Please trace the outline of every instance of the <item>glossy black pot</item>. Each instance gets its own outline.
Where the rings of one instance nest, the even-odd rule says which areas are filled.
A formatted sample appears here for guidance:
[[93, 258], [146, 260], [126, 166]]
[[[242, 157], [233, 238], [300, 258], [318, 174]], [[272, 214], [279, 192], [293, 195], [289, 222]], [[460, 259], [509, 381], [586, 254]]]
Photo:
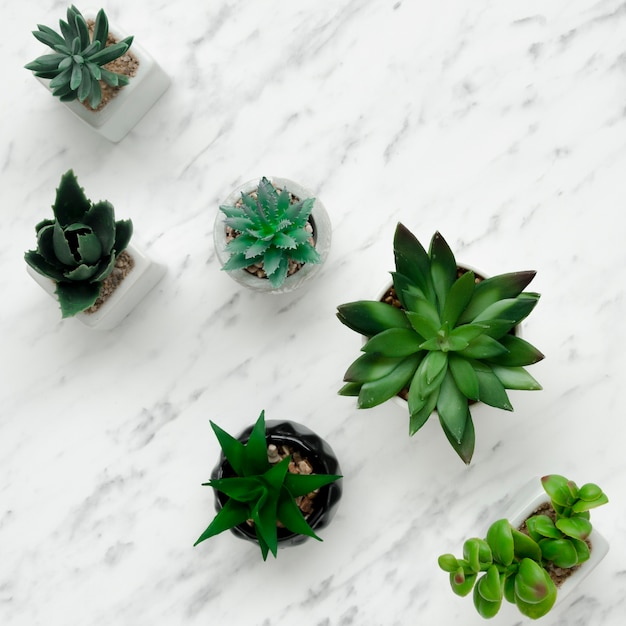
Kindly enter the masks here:
[[[309, 460], [315, 474], [342, 474], [334, 452], [327, 442], [305, 426], [289, 421], [270, 420], [266, 422], [266, 439], [268, 444], [287, 445]], [[328, 525], [334, 515], [342, 493], [341, 479], [321, 488], [315, 499], [315, 507], [306, 521], [316, 533]], [[299, 545], [308, 539], [307, 535], [295, 534], [284, 528], [278, 528], [278, 547]], [[218, 463], [212, 471], [211, 478], [218, 479], [233, 476], [234, 472], [222, 452]], [[255, 528], [245, 523], [231, 529], [232, 534], [240, 538], [257, 542]], [[219, 512], [229, 498], [221, 492], [215, 489], [215, 508]], [[243, 443], [247, 443], [253, 426], [249, 426], [236, 438]]]

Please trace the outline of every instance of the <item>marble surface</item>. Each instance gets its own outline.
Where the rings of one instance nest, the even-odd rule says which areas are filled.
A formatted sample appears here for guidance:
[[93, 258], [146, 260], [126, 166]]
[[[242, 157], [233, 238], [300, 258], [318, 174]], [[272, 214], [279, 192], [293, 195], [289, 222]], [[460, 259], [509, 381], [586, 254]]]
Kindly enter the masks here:
[[[60, 2], [30, 4], [1, 0], [3, 85], [1, 92], [0, 165], [2, 191], [0, 441], [0, 623], [4, 626], [143, 626], [215, 624], [344, 626], [482, 624], [469, 601], [454, 597], [435, 560], [441, 552], [459, 552], [465, 537], [482, 533], [505, 510], [518, 487], [534, 476], [553, 472], [601, 484], [612, 501], [592, 516], [612, 549], [581, 590], [543, 619], [543, 625], [623, 625], [626, 600], [626, 545], [624, 379], [626, 136], [626, 6], [622, 0], [559, 0], [516, 3], [491, 0], [318, 0], [108, 1], [108, 17], [137, 38], [173, 79], [170, 90], [120, 144], [109, 143], [71, 117], [22, 66], [45, 50], [30, 34], [37, 23], [55, 25], [67, 6]], [[411, 440], [406, 415], [393, 403], [364, 412], [336, 392], [361, 340], [334, 318], [337, 304], [373, 296], [392, 270], [392, 235], [399, 220], [425, 241], [439, 228], [460, 259], [489, 273], [537, 269], [532, 288], [543, 295], [524, 332], [547, 356], [531, 370], [545, 390], [511, 393], [514, 414], [487, 409], [476, 415], [477, 445], [472, 465], [462, 465], [433, 419]], [[268, 418], [302, 421], [329, 441], [340, 458], [345, 476], [343, 500], [321, 543], [309, 542], [262, 563], [256, 548], [226, 533], [195, 548], [191, 546], [213, 516], [212, 492], [203, 486], [219, 452], [209, 419], [235, 433], [254, 421], [263, 407]], [[27, 275], [22, 253], [34, 246], [34, 225], [49, 214], [60, 175], [72, 167], [91, 198], [112, 201], [118, 218], [133, 218], [136, 241], [168, 269], [163, 281], [116, 330], [101, 333], [61, 318], [57, 306]], [[238, 183], [262, 175], [286, 176], [316, 191], [333, 221], [333, 246], [327, 263], [311, 285], [290, 295], [271, 297], [245, 291], [220, 270], [211, 241], [216, 207]], [[511, 626], [527, 622], [508, 605], [495, 620]]]

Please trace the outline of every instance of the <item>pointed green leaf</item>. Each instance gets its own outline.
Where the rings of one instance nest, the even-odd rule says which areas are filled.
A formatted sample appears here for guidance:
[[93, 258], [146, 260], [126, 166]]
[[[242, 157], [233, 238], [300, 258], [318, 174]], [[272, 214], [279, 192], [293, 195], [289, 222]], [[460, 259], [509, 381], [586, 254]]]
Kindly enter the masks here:
[[513, 367], [530, 365], [543, 359], [544, 355], [528, 342], [518, 337], [511, 335], [505, 335], [499, 339], [499, 343], [506, 348], [507, 352], [497, 355], [489, 357], [490, 362], [500, 365]]
[[542, 390], [541, 386], [526, 370], [521, 367], [510, 367], [495, 365], [491, 366], [493, 372], [497, 377], [506, 389], [523, 390]]
[[441, 385], [439, 396], [437, 403], [437, 411], [442, 422], [445, 423], [447, 432], [454, 438], [457, 443], [461, 443], [469, 414], [468, 404], [468, 400], [461, 392], [454, 381], [452, 374], [448, 371], [445, 376]]
[[500, 381], [491, 370], [489, 366], [481, 365], [473, 360], [472, 364], [476, 372], [479, 384], [479, 400], [489, 405], [506, 410], [512, 411], [513, 409], [505, 389]]
[[287, 529], [294, 533], [311, 537], [319, 541], [322, 541], [316, 534], [305, 519], [302, 513], [294, 501], [288, 493], [284, 493], [279, 500], [277, 513], [278, 518]]
[[231, 466], [236, 475], [240, 476], [244, 476], [243, 460], [244, 456], [244, 445], [239, 441], [230, 435], [216, 424], [211, 421], [210, 424], [217, 438], [226, 459]]
[[359, 301], [340, 305], [338, 308], [337, 316], [342, 323], [353, 330], [366, 336], [370, 337], [389, 328], [411, 328], [411, 325], [407, 319], [403, 311], [383, 302], [371, 301]]
[[430, 260], [427, 253], [414, 235], [402, 224], [398, 223], [395, 233], [393, 244], [396, 270], [407, 278], [423, 291], [427, 298], [434, 303], [435, 294], [430, 271]]
[[474, 319], [489, 306], [501, 299], [517, 297], [532, 280], [537, 273], [533, 271], [523, 271], [494, 276], [481, 281], [476, 286], [472, 297], [468, 305], [459, 320], [460, 323], [467, 323]]
[[431, 272], [432, 280], [437, 298], [439, 311], [443, 311], [450, 290], [456, 279], [457, 273], [457, 264], [453, 253], [442, 235], [436, 231], [431, 240], [429, 254], [431, 262]]
[[57, 189], [55, 202], [53, 206], [53, 210], [56, 218], [62, 227], [72, 223], [81, 222], [84, 215], [90, 208], [90, 202], [85, 196], [83, 188], [78, 185], [78, 180], [71, 169], [61, 177], [60, 185]]
[[475, 276], [473, 272], [469, 271], [463, 274], [455, 281], [450, 290], [445, 302], [441, 317], [442, 322], [447, 322], [452, 329], [456, 324], [461, 314], [470, 301], [475, 288]]
[[474, 400], [478, 400], [479, 394], [479, 385], [478, 378], [474, 369], [468, 361], [454, 354], [450, 354], [448, 360], [449, 369], [459, 390], [468, 398]]
[[381, 332], [369, 339], [362, 349], [366, 352], [371, 353], [378, 353], [387, 357], [404, 357], [419, 351], [422, 338], [413, 331], [405, 328], [391, 328]]
[[100, 290], [100, 283], [78, 282], [67, 282], [61, 281], [56, 284], [56, 291], [61, 309], [63, 318], [71, 317], [84, 310], [92, 306], [97, 300]]
[[492, 359], [507, 353], [507, 348], [495, 339], [483, 334], [472, 340], [467, 347], [458, 353], [464, 357], [475, 359]]
[[542, 557], [541, 550], [537, 542], [527, 535], [514, 528], [511, 528], [512, 536], [514, 544], [514, 554], [517, 559], [525, 558], [529, 558], [538, 562], [540, 562]]
[[211, 523], [194, 544], [194, 547], [203, 541], [224, 531], [244, 523], [249, 517], [249, 510], [247, 505], [233, 500], [229, 499], [221, 509]]
[[409, 382], [412, 378], [421, 360], [421, 354], [409, 356], [401, 360], [394, 369], [382, 377], [364, 383], [361, 388], [358, 399], [358, 404], [359, 408], [369, 408], [379, 405], [398, 394]]
[[413, 329], [426, 340], [437, 338], [440, 327], [428, 318], [410, 311], [407, 311], [405, 315]]
[[343, 477], [338, 475], [324, 474], [296, 474], [288, 473], [285, 478], [284, 483], [290, 494], [294, 497], [302, 496], [317, 490], [338, 480]]
[[439, 420], [445, 435], [452, 447], [465, 464], [469, 465], [473, 455], [475, 444], [475, 432], [473, 422], [468, 410], [467, 418], [464, 433], [461, 442], [457, 442], [454, 436], [449, 432], [445, 423], [440, 416]]
[[[424, 398], [418, 398], [417, 394], [412, 394], [413, 384], [412, 382], [409, 392], [409, 409], [410, 413], [409, 430], [409, 436], [415, 435], [418, 431], [424, 425], [435, 410], [439, 394], [439, 387]], [[412, 398], [415, 398], [412, 403]]]

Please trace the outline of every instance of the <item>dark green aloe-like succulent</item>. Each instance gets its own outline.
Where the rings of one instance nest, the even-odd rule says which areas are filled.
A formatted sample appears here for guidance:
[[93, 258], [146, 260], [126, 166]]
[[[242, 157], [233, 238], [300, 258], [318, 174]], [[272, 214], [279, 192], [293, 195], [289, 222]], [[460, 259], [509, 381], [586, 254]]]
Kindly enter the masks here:
[[541, 360], [543, 356], [535, 347], [510, 332], [534, 309], [540, 294], [522, 291], [536, 274], [532, 271], [503, 274], [479, 281], [472, 271], [459, 272], [454, 255], [443, 237], [437, 232], [432, 238], [428, 253], [403, 224], [398, 224], [394, 240], [396, 272], [392, 272], [394, 290], [401, 307], [378, 301], [358, 301], [338, 306], [338, 319], [367, 338], [362, 355], [347, 369], [340, 395], [358, 396], [358, 408], [368, 408], [381, 404], [406, 389], [410, 419], [410, 435], [415, 434], [436, 409], [445, 434], [455, 450], [466, 463], [471, 462], [475, 441], [475, 433], [469, 407], [471, 402], [478, 401], [507, 410], [513, 410], [506, 389], [542, 389], [537, 382], [523, 367]]
[[466, 596], [473, 590], [474, 607], [483, 618], [491, 618], [497, 614], [504, 599], [516, 605], [522, 614], [533, 619], [540, 618], [549, 612], [557, 599], [557, 588], [549, 573], [550, 563], [562, 570], [569, 570], [589, 559], [590, 551], [586, 540], [593, 528], [589, 520], [589, 510], [608, 502], [608, 498], [596, 484], [588, 483], [578, 488], [574, 482], [555, 474], [541, 478], [544, 488], [550, 497], [555, 519], [547, 515], [535, 515], [525, 520], [528, 535], [515, 528], [504, 518], [490, 525], [485, 539], [471, 538], [464, 543], [462, 559], [458, 559], [451, 554], [443, 554], [438, 560], [440, 568], [449, 573], [451, 589], [459, 596]]
[[32, 70], [36, 76], [51, 80], [49, 87], [54, 95], [65, 101], [72, 101], [77, 99], [81, 102], [87, 102], [94, 110], [100, 104], [102, 97], [100, 80], [113, 87], [120, 87], [128, 84], [129, 80], [128, 76], [109, 71], [102, 66], [124, 55], [133, 42], [132, 36], [108, 46], [106, 45], [109, 29], [107, 16], [102, 9], [97, 13], [92, 38], [85, 18], [75, 6], [71, 5], [67, 10], [67, 21], [59, 20], [61, 34], [44, 25], [38, 25], [38, 30], [32, 33], [38, 40], [51, 48], [54, 53], [41, 56], [26, 65], [26, 69]]
[[278, 545], [277, 519], [291, 532], [321, 540], [309, 525], [295, 502], [296, 498], [310, 493], [341, 478], [341, 476], [328, 474], [298, 474], [287, 471], [292, 457], [288, 456], [276, 464], [271, 464], [268, 458], [264, 411], [262, 411], [252, 430], [247, 443], [242, 443], [211, 422], [223, 452], [235, 475], [231, 477], [213, 479], [204, 484], [224, 493], [229, 498], [197, 541], [195, 545], [224, 531], [252, 520], [264, 561], [270, 551], [276, 558]]
[[54, 219], [45, 219], [36, 225], [37, 249], [25, 252], [25, 261], [37, 272], [53, 280], [56, 284], [56, 290], [63, 317], [70, 317], [92, 306], [96, 301], [100, 292], [101, 284], [113, 269], [117, 258], [129, 243], [132, 233], [132, 222], [128, 220], [115, 221], [113, 207], [107, 200], [94, 203], [87, 199], [72, 170], [62, 176], [53, 207]]
[[222, 268], [227, 271], [244, 269], [257, 264], [262, 264], [263, 270], [273, 287], [279, 288], [287, 277], [290, 260], [297, 263], [319, 263], [322, 259], [311, 243], [312, 232], [306, 227], [316, 198], [304, 198], [292, 203], [292, 194], [285, 188], [279, 192], [265, 176], [260, 180], [256, 194], [241, 193], [241, 201], [234, 206], [220, 205], [220, 210], [226, 215], [225, 224], [233, 229], [236, 235], [226, 246], [226, 251], [231, 255]]

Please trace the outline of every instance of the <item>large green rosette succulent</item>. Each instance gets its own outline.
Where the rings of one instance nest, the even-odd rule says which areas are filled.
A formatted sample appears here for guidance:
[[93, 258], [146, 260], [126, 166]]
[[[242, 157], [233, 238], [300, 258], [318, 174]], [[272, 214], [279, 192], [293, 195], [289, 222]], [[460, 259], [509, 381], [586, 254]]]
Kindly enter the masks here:
[[99, 296], [102, 281], [112, 272], [117, 258], [129, 243], [132, 233], [132, 222], [128, 220], [115, 221], [113, 206], [107, 201], [92, 202], [87, 199], [72, 170], [62, 176], [53, 207], [54, 219], [45, 219], [36, 225], [37, 239], [37, 249], [25, 252], [26, 263], [40, 274], [53, 280], [56, 284], [56, 290], [63, 318], [70, 317], [92, 306]]

